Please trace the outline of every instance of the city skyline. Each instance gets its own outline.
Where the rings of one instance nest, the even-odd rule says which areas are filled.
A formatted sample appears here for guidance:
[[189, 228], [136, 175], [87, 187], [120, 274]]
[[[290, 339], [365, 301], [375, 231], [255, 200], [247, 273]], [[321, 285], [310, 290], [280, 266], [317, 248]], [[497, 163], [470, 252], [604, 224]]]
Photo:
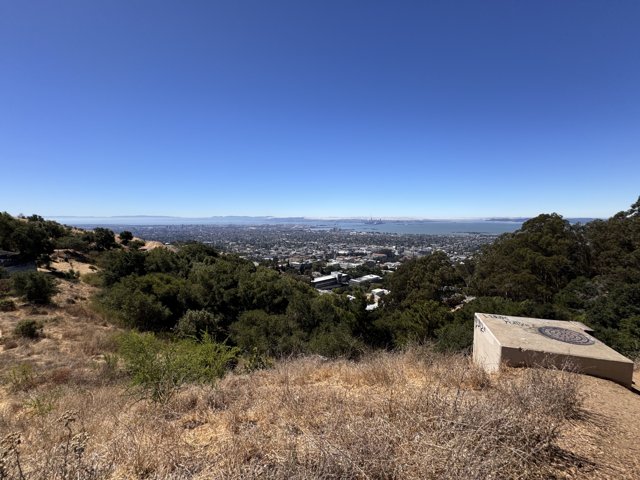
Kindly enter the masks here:
[[554, 211], [566, 217], [606, 218], [629, 207], [640, 195], [640, 56], [639, 3], [586, 1], [517, 3], [506, 1], [300, 3], [287, 1], [193, 2], [188, 5], [162, 1], [91, 3], [66, 0], [55, 4], [6, 2], [0, 8], [0, 166], [6, 179], [0, 190], [0, 211], [55, 217], [145, 215], [192, 217], [227, 216], [272, 216], [276, 217], [470, 219], [493, 217], [530, 217]]

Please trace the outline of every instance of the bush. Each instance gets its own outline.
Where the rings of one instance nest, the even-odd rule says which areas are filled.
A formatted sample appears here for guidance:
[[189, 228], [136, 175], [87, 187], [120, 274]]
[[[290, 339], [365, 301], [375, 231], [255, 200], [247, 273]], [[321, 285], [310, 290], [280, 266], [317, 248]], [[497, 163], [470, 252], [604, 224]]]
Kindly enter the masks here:
[[125, 251], [111, 251], [103, 254], [98, 264], [102, 267], [102, 275], [105, 286], [113, 285], [123, 278], [130, 275], [143, 275], [145, 271], [144, 265], [145, 261], [145, 257], [144, 253], [137, 251], [123, 250]]
[[12, 283], [11, 279], [7, 278], [0, 278], [0, 296], [10, 295], [12, 288]]
[[146, 242], [139, 240], [133, 240], [129, 242], [128, 245], [130, 249], [137, 250], [145, 246]]
[[200, 336], [205, 332], [206, 332], [214, 336], [220, 331], [220, 317], [213, 314], [205, 310], [188, 310], [179, 320], [175, 329], [177, 335], [184, 338], [191, 337], [195, 338]]
[[40, 272], [21, 272], [14, 275], [12, 279], [13, 288], [17, 294], [24, 297], [29, 301], [38, 304], [46, 304], [50, 302], [52, 297], [57, 291], [54, 281], [50, 276]]
[[209, 335], [205, 334], [201, 342], [190, 340], [183, 340], [176, 342], [163, 341], [151, 333], [130, 332], [121, 336], [119, 340], [119, 353], [123, 360], [126, 370], [131, 376], [133, 385], [139, 388], [142, 396], [160, 402], [166, 402], [184, 383], [212, 383], [223, 375], [238, 356], [239, 350], [213, 341]]
[[81, 276], [81, 280], [85, 283], [91, 286], [102, 288], [104, 285], [102, 276], [98, 273], [93, 272], [95, 273], [87, 273]]
[[55, 271], [50, 273], [57, 278], [59, 278], [64, 279], [69, 281], [72, 282], [76, 283], [80, 277], [80, 273], [73, 269], [71, 269], [67, 271]]
[[134, 237], [132, 233], [133, 232], [128, 231], [124, 230], [126, 231], [122, 231], [119, 235], [121, 242], [125, 245], [127, 245]]
[[6, 377], [6, 381], [9, 387], [9, 390], [13, 392], [23, 391], [27, 391], [36, 386], [38, 382], [38, 377], [32, 365], [27, 363], [22, 363], [16, 365], [10, 369]]
[[79, 251], [84, 252], [89, 252], [91, 244], [83, 236], [77, 235], [67, 235], [56, 239], [55, 244], [55, 249], [67, 249]]
[[98, 227], [93, 230], [97, 250], [108, 250], [116, 247], [115, 235], [113, 231], [106, 228]]
[[119, 318], [123, 325], [132, 328], [138, 328], [142, 330], [160, 330], [166, 327], [166, 323], [171, 315], [171, 311], [164, 306], [152, 295], [137, 291], [129, 292], [122, 288], [117, 290], [113, 289], [103, 303], [107, 308], [108, 312], [114, 313]]
[[10, 299], [0, 299], [0, 312], [5, 312], [12, 311], [16, 310], [16, 306], [14, 301]]
[[35, 339], [41, 336], [43, 327], [41, 323], [33, 319], [24, 319], [19, 321], [16, 325], [14, 329], [14, 334], [20, 337], [32, 339]]
[[447, 352], [467, 351], [471, 348], [473, 341], [473, 321], [467, 322], [452, 322], [442, 327], [436, 332], [437, 338], [436, 347], [438, 351]]
[[308, 351], [324, 356], [333, 357], [337, 357], [341, 356], [349, 358], [355, 358], [361, 355], [365, 349], [364, 343], [352, 335], [347, 325], [343, 324], [333, 325], [335, 324], [324, 324], [313, 332], [314, 333], [309, 342]]
[[374, 322], [383, 337], [385, 343], [392, 343], [396, 348], [416, 342], [423, 342], [433, 338], [437, 330], [451, 321], [452, 315], [447, 307], [436, 301], [430, 300], [426, 301], [415, 302], [402, 308], [385, 312]]
[[253, 351], [266, 356], [280, 356], [300, 353], [306, 350], [306, 342], [304, 333], [292, 318], [286, 315], [270, 315], [260, 310], [255, 310], [242, 313], [237, 321], [230, 325], [231, 337], [235, 344], [247, 352]]

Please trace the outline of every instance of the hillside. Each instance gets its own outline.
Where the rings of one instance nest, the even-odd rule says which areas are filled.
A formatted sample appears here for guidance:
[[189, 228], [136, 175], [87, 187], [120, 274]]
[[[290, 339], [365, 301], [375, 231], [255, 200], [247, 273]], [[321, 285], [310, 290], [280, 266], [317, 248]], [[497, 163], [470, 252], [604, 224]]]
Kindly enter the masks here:
[[[492, 378], [475, 369], [464, 356], [439, 354], [427, 347], [368, 354], [358, 361], [311, 356], [279, 360], [270, 368], [249, 372], [240, 364], [215, 385], [186, 385], [163, 404], [140, 398], [115, 356], [118, 330], [89, 309], [88, 300], [95, 288], [82, 283], [61, 280], [53, 305], [35, 308], [16, 299], [18, 310], [0, 313], [0, 327], [3, 333], [0, 355], [0, 429], [3, 433], [5, 478], [20, 478], [15, 460], [19, 459], [24, 478], [490, 478], [639, 478], [640, 454], [636, 440], [640, 423], [640, 396], [613, 383], [569, 373], [510, 368]], [[40, 339], [17, 338], [11, 332], [19, 320], [29, 317], [45, 325]], [[19, 433], [21, 444], [16, 444], [10, 433]]]
[[18, 256], [31, 271], [0, 271], [0, 431], [3, 437], [0, 458], [0, 478], [30, 479], [165, 478], [485, 478], [526, 479], [571, 478], [639, 478], [637, 439], [640, 396], [613, 383], [566, 372], [510, 368], [490, 377], [472, 366], [468, 356], [474, 311], [582, 321], [594, 328], [595, 336], [635, 359], [640, 351], [640, 201], [610, 219], [575, 226], [555, 214], [543, 214], [524, 223], [521, 230], [502, 236], [465, 263], [455, 263], [441, 251], [406, 261], [383, 282], [391, 292], [373, 312], [366, 308], [366, 290], [358, 288], [323, 294], [311, 287], [307, 279], [194, 242], [171, 248], [99, 227], [92, 231], [72, 229], [35, 215], [21, 219], [0, 213], [0, 245], [14, 259]]

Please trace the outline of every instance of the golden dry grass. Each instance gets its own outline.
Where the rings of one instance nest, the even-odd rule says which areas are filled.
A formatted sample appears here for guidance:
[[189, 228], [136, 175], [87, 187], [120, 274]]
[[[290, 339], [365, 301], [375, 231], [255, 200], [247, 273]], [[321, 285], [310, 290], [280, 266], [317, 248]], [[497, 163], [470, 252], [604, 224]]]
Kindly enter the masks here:
[[[190, 386], [164, 406], [132, 399], [120, 381], [106, 382], [71, 379], [73, 371], [36, 372], [45, 376], [22, 389], [4, 393], [6, 399], [0, 410], [0, 427], [6, 432], [19, 432], [23, 441], [19, 448], [21, 464], [27, 478], [52, 478], [51, 471], [63, 472], [65, 444], [80, 434], [88, 436], [81, 458], [64, 468], [87, 478], [530, 478], [551, 478], [572, 462], [555, 444], [564, 421], [580, 414], [576, 377], [568, 373], [533, 370], [506, 381], [490, 380], [461, 357], [442, 357], [425, 350], [400, 353], [379, 353], [359, 362], [305, 358], [277, 363], [276, 368], [247, 375], [230, 374], [215, 387]], [[68, 411], [76, 412], [72, 430], [65, 429], [63, 416]]]
[[59, 272], [60, 273], [74, 271], [82, 275], [94, 272], [98, 269], [90, 263], [82, 254], [73, 250], [65, 249], [55, 250], [51, 256], [51, 260], [47, 269], [43, 269], [43, 271]]

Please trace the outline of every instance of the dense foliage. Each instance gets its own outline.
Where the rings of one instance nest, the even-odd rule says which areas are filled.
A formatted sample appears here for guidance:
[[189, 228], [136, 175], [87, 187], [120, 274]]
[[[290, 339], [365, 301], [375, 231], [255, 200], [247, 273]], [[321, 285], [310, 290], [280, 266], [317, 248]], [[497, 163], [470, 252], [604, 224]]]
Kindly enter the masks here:
[[325, 355], [356, 355], [366, 345], [362, 338], [365, 320], [364, 298], [355, 301], [348, 299], [346, 295], [320, 295], [306, 283], [232, 255], [221, 255], [213, 248], [200, 244], [187, 244], [175, 252], [160, 247], [147, 252], [132, 250], [114, 250], [104, 254], [101, 261], [104, 289], [97, 299], [98, 305], [108, 314], [126, 326], [142, 330], [174, 332], [182, 337], [201, 338], [206, 331], [214, 340], [232, 342], [247, 351], [256, 350], [263, 355], [285, 355], [294, 353], [313, 352]]
[[52, 252], [54, 247], [55, 240], [64, 236], [66, 232], [66, 228], [54, 221], [47, 221], [38, 215], [34, 215], [24, 218], [15, 218], [3, 211], [0, 215], [0, 249], [5, 250], [18, 252], [24, 260], [38, 260]]
[[47, 264], [51, 253], [56, 249], [72, 249], [81, 252], [103, 251], [118, 247], [115, 238], [115, 234], [110, 229], [98, 228], [92, 231], [83, 231], [68, 227], [34, 214], [28, 217], [21, 216], [16, 218], [5, 212], [0, 212], [0, 249], [19, 253], [21, 258], [25, 260], [35, 260], [43, 264]]

